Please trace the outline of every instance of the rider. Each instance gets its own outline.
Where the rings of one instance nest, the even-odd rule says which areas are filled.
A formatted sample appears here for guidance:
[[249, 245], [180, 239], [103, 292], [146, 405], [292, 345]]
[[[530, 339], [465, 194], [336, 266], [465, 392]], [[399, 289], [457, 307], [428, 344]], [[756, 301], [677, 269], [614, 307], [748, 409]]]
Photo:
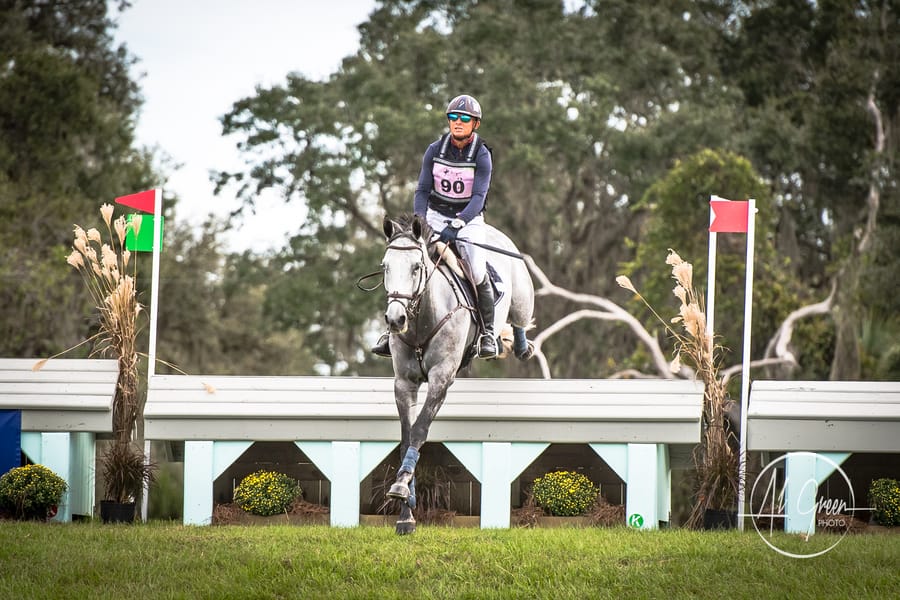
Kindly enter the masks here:
[[[450, 130], [428, 147], [424, 154], [414, 200], [414, 212], [425, 218], [442, 242], [449, 244], [459, 238], [462, 242], [456, 246], [470, 266], [478, 296], [478, 307], [484, 326], [484, 332], [479, 341], [478, 358], [493, 358], [498, 354], [494, 329], [494, 294], [492, 284], [487, 274], [485, 250], [471, 242], [484, 244], [486, 236], [484, 210], [491, 179], [492, 162], [490, 149], [476, 132], [482, 119], [481, 105], [474, 97], [464, 94], [456, 97], [447, 105], [446, 113]], [[377, 355], [390, 356], [389, 336], [385, 333], [372, 350]]]

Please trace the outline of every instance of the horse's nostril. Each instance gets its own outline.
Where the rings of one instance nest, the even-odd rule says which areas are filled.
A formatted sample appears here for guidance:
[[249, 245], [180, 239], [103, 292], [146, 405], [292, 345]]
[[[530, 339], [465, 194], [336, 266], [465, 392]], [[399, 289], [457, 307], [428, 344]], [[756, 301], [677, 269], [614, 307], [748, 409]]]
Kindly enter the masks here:
[[402, 314], [398, 320], [398, 324], [402, 327], [406, 322], [406, 316]]

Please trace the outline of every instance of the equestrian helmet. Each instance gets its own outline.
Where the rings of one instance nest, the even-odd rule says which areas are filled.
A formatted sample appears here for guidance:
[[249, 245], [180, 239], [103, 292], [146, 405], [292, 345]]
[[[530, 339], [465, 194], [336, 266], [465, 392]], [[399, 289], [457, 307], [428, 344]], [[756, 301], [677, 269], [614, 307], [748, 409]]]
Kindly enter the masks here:
[[456, 97], [448, 104], [446, 112], [468, 115], [480, 120], [482, 117], [482, 111], [480, 103], [473, 97], [467, 94], [463, 94]]

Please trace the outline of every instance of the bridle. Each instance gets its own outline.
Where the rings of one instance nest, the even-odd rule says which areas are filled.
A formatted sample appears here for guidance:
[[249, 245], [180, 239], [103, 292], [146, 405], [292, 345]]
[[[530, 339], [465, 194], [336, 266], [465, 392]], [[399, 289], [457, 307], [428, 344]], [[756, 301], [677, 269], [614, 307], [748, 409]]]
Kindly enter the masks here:
[[[435, 273], [440, 271], [438, 267], [444, 255], [439, 256], [436, 262], [432, 263], [433, 268], [429, 270], [425, 247], [408, 232], [400, 232], [388, 240], [387, 250], [420, 251], [419, 263], [422, 267], [419, 271], [419, 280], [412, 293], [408, 294], [396, 291], [387, 291], [388, 305], [394, 302], [405, 302], [404, 309], [409, 319], [418, 322], [419, 314], [419, 305], [428, 287], [429, 280]], [[434, 326], [429, 334], [422, 340], [411, 343], [401, 336], [397, 336], [403, 343], [414, 350], [423, 376], [427, 381], [427, 371], [425, 370], [423, 357], [430, 341], [458, 310], [465, 308], [472, 311], [472, 307], [460, 301], [457, 295], [457, 305], [441, 318]], [[395, 242], [401, 238], [413, 241], [414, 245], [399, 245]]]
[[[418, 315], [418, 306], [425, 291], [428, 281], [435, 270], [428, 271], [427, 264], [425, 257], [425, 251], [420, 243], [415, 243], [412, 245], [397, 245], [394, 241], [400, 238], [405, 238], [414, 242], [418, 242], [412, 236], [406, 233], [401, 233], [390, 239], [388, 243], [387, 250], [409, 251], [419, 251], [420, 255], [419, 264], [421, 268], [419, 270], [419, 279], [411, 294], [407, 294], [396, 291], [387, 291], [388, 305], [394, 302], [400, 302], [409, 318]], [[408, 301], [404, 306], [402, 302], [404, 300]]]

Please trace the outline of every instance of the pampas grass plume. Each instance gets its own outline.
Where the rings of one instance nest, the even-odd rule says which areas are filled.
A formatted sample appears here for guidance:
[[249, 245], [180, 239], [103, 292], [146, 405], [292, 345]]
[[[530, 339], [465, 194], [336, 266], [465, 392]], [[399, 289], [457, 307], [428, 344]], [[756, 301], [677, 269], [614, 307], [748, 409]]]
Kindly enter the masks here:
[[616, 277], [616, 282], [619, 286], [632, 292], [636, 294], [638, 293], [636, 289], [628, 277], [623, 275], [619, 275], [621, 276]]
[[108, 228], [110, 227], [111, 220], [114, 210], [114, 206], [108, 203], [101, 204], [100, 210], [103, 218]]

